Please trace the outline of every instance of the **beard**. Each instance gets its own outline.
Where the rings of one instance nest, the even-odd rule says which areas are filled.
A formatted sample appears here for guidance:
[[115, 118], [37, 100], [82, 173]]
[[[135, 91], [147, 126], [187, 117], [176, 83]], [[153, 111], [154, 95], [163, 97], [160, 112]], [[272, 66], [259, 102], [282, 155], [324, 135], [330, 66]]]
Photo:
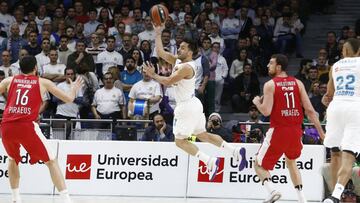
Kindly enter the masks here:
[[271, 73], [272, 72], [268, 71], [268, 75], [272, 78], [275, 77], [276, 73], [275, 72]]

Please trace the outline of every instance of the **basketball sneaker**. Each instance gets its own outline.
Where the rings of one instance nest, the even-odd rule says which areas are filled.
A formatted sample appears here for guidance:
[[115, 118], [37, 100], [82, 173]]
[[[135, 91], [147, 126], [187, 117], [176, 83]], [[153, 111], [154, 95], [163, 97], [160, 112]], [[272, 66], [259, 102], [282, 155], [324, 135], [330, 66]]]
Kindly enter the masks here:
[[265, 203], [271, 203], [275, 202], [281, 198], [281, 193], [279, 191], [275, 190], [273, 190], [269, 196], [262, 202]]
[[331, 196], [327, 198], [322, 202], [325, 203], [340, 203], [340, 200], [332, 196]]
[[218, 172], [219, 166], [220, 158], [211, 158], [208, 163], [207, 166], [207, 172], [209, 175], [209, 180], [212, 181], [213, 181], [215, 177], [217, 172]]
[[242, 170], [249, 165], [248, 164], [246, 157], [246, 149], [242, 147], [237, 147], [234, 152], [233, 156], [237, 162], [238, 164], [239, 171], [243, 171]]

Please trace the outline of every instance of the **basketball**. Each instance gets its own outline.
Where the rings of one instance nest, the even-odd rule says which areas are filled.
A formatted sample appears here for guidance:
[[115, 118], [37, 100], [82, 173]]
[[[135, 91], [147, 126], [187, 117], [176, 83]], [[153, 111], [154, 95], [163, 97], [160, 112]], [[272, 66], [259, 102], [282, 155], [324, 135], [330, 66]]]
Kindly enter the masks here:
[[154, 5], [150, 10], [150, 16], [154, 25], [156, 26], [160, 26], [164, 23], [168, 16], [169, 15], [168, 10], [165, 6], [161, 4], [156, 4], [158, 5]]

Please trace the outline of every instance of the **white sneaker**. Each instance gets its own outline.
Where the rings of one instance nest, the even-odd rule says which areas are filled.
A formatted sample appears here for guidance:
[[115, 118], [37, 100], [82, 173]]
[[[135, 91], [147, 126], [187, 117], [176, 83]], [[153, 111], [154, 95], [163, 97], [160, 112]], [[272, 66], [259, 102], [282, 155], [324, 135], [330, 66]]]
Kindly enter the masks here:
[[220, 159], [218, 158], [211, 158], [208, 163], [207, 166], [207, 172], [209, 175], [209, 179], [211, 182], [215, 178], [217, 171], [218, 173]]
[[246, 149], [242, 147], [237, 147], [234, 152], [233, 156], [237, 162], [238, 164], [239, 171], [241, 171], [248, 166], [248, 163], [246, 157]]
[[281, 197], [281, 193], [279, 191], [273, 190], [269, 196], [262, 202], [265, 203], [272, 203], [280, 199]]

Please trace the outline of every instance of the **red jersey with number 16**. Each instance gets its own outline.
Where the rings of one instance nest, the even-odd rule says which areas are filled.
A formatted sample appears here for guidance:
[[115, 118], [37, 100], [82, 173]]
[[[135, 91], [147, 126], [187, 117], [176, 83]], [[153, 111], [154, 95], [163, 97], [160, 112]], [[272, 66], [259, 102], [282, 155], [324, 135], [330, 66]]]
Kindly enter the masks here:
[[37, 120], [39, 114], [39, 110], [42, 103], [42, 99], [40, 91], [39, 78], [33, 75], [24, 75], [20, 74], [15, 76], [14, 77], [10, 85], [8, 93], [7, 102], [3, 115], [2, 123], [11, 122], [22, 122], [26, 121], [31, 122]]
[[300, 91], [295, 78], [290, 76], [286, 77], [276, 77], [272, 79], [275, 85], [274, 97], [274, 101], [270, 118], [270, 127], [293, 126], [297, 126], [301, 125], [303, 121], [303, 116], [304, 118], [301, 102], [301, 96]]

